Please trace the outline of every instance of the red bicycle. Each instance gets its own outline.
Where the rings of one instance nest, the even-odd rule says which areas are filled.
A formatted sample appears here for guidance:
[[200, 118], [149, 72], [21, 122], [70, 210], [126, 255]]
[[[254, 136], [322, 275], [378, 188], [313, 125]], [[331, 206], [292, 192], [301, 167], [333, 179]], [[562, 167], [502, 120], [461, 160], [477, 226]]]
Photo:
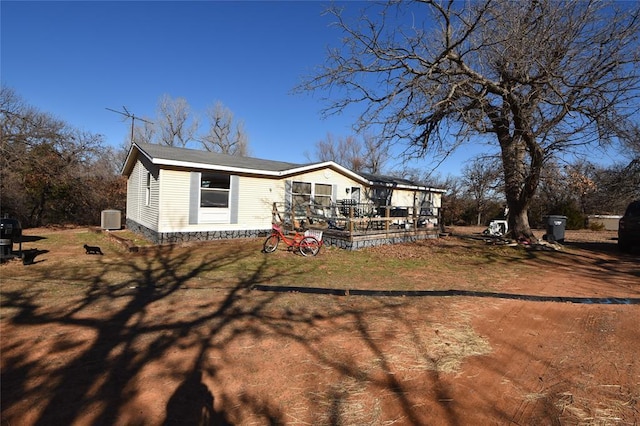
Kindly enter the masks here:
[[266, 240], [263, 247], [263, 251], [266, 253], [271, 253], [275, 251], [282, 240], [287, 245], [289, 250], [293, 250], [297, 249], [302, 256], [313, 256], [317, 255], [322, 245], [321, 235], [319, 239], [308, 231], [303, 234], [296, 231], [295, 235], [290, 238], [285, 235], [282, 228], [274, 223], [272, 226], [272, 233]]

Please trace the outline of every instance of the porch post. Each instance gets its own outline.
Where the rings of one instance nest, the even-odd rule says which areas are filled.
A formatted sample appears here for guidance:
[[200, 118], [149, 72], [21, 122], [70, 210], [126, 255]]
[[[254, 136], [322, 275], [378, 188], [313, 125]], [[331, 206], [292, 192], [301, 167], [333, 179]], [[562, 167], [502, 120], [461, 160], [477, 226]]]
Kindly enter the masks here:
[[352, 234], [354, 231], [354, 224], [353, 220], [354, 214], [354, 208], [355, 207], [351, 206], [349, 208], [349, 232]]
[[385, 231], [388, 233], [390, 225], [390, 206], [388, 205], [386, 206], [385, 207]]

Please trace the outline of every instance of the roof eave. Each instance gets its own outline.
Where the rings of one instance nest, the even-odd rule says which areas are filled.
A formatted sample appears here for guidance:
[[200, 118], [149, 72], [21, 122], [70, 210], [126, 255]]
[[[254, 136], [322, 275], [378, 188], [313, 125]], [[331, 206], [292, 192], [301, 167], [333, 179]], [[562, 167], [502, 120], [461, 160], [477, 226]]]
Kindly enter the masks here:
[[226, 172], [259, 175], [279, 178], [295, 175], [325, 168], [330, 168], [350, 177], [355, 180], [370, 186], [377, 186], [390, 187], [399, 189], [436, 192], [444, 193], [446, 190], [427, 187], [426, 186], [385, 183], [368, 179], [363, 176], [344, 167], [339, 164], [332, 161], [328, 161], [303, 165], [289, 169], [277, 170], [269, 170], [201, 163], [160, 158], [156, 158], [151, 156], [135, 143], [133, 143], [130, 148], [121, 172], [122, 175], [128, 176], [131, 172], [135, 163], [135, 152], [139, 153], [149, 160], [153, 164], [160, 166], [167, 166], [181, 168], [195, 168], [205, 170], [213, 170]]
[[278, 177], [284, 172], [280, 171], [276, 171], [238, 167], [200, 163], [162, 159], [154, 158], [151, 163], [158, 165], [185, 168], [190, 168], [206, 170], [214, 170], [219, 171], [240, 173], [249, 174], [254, 174]]
[[220, 165], [215, 165], [204, 163], [198, 163], [172, 160], [155, 158], [151, 160], [153, 164], [167, 166], [187, 168], [196, 168], [206, 170], [212, 170], [239, 173], [260, 175], [274, 177], [283, 177], [295, 175], [325, 168], [332, 168], [361, 182], [366, 183], [370, 182], [361, 176], [343, 167], [336, 163], [331, 161], [320, 163], [315, 163], [292, 168], [275, 171], [271, 170], [245, 168]]
[[134, 156], [134, 147], [137, 152], [142, 152], [134, 142], [129, 148], [127, 155], [123, 164], [121, 168], [121, 175], [125, 176], [129, 176], [132, 170], [135, 163]]

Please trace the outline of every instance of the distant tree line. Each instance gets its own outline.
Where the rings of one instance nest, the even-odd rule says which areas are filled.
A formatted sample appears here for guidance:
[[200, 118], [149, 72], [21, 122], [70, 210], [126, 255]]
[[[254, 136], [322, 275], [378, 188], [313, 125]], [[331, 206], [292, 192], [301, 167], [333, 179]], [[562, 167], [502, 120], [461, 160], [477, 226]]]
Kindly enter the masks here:
[[[529, 217], [532, 228], [544, 229], [546, 225], [545, 216], [552, 215], [560, 215], [567, 216], [567, 229], [581, 229], [587, 226], [588, 215], [613, 215], [622, 214], [629, 203], [640, 198], [640, 152], [637, 152], [638, 157], [627, 162], [622, 161], [609, 166], [599, 166], [586, 160], [578, 160], [561, 166], [553, 161], [544, 167], [539, 188], [532, 200]], [[496, 170], [489, 169], [479, 174], [477, 166], [485, 159], [473, 159], [470, 166], [464, 167], [462, 177], [449, 177], [443, 180], [436, 180], [433, 184], [447, 190], [443, 199], [443, 218], [445, 225], [487, 225], [489, 221], [503, 216], [506, 204], [500, 188], [503, 184]]]
[[[32, 227], [67, 224], [84, 225], [99, 225], [101, 218], [101, 212], [106, 209], [117, 209], [124, 212], [126, 207], [126, 180], [119, 173], [132, 141], [128, 140], [118, 149], [106, 144], [103, 136], [74, 128], [67, 123], [26, 103], [12, 88], [1, 86], [0, 91], [0, 216], [19, 219], [23, 227]], [[205, 112], [206, 122], [203, 133], [198, 133], [200, 119], [193, 112], [185, 99], [164, 95], [159, 99], [155, 117], [146, 117], [133, 130], [134, 141], [181, 147], [194, 146], [203, 150], [234, 155], [249, 155], [249, 144], [243, 121], [235, 120], [233, 113], [219, 101]]]
[[[431, 187], [444, 189], [442, 217], [445, 226], [456, 225], [486, 226], [493, 219], [504, 217], [507, 205], [504, 195], [504, 182], [501, 162], [498, 158], [490, 156], [479, 156], [471, 159], [462, 167], [460, 176], [441, 176], [414, 169], [386, 169], [387, 163], [390, 158], [389, 146], [383, 143], [373, 143], [373, 137], [359, 139], [355, 135], [339, 139], [329, 134], [326, 139], [316, 142], [314, 153], [308, 157], [314, 161], [333, 161], [355, 170], [392, 175], [407, 178]], [[580, 229], [586, 226], [588, 215], [622, 214], [630, 201], [640, 199], [640, 129], [632, 126], [621, 140], [622, 154], [617, 162], [608, 166], [602, 166], [583, 158], [561, 165], [549, 159], [542, 169], [540, 187], [533, 198], [529, 214], [530, 225], [534, 228], [545, 228], [545, 215], [567, 215], [567, 228]]]
[[2, 86], [0, 90], [0, 205], [1, 215], [19, 219], [24, 227], [35, 227], [56, 224], [96, 225], [100, 223], [101, 211], [105, 209], [118, 209], [124, 211], [126, 199], [126, 183], [119, 173], [119, 164], [114, 163], [115, 154], [112, 148], [105, 146], [102, 136], [75, 129], [65, 122], [26, 104], [12, 89]]
[[[102, 136], [79, 130], [60, 120], [27, 104], [10, 88], [2, 87], [0, 91], [0, 215], [19, 219], [25, 227], [65, 224], [99, 225], [101, 210], [116, 209], [124, 212], [126, 207], [126, 181], [119, 173], [127, 150], [106, 146]], [[500, 160], [490, 157], [476, 157], [464, 165], [461, 176], [426, 175], [424, 171], [408, 169], [388, 169], [387, 164], [391, 157], [389, 146], [373, 136], [337, 138], [329, 134], [326, 139], [316, 142], [315, 151], [307, 156], [314, 161], [335, 161], [355, 171], [394, 175], [413, 179], [428, 186], [445, 189], [442, 212], [444, 225], [486, 225], [491, 219], [502, 216], [506, 210]], [[541, 176], [541, 183], [530, 208], [529, 217], [533, 227], [544, 227], [544, 215], [560, 214], [568, 216], [568, 228], [583, 228], [588, 214], [620, 214], [631, 200], [640, 198], [640, 130], [631, 125], [623, 139], [624, 149], [619, 161], [610, 166], [602, 167], [585, 159], [562, 165], [552, 161], [546, 163]], [[221, 104], [217, 104], [219, 122], [213, 121], [208, 132], [197, 138], [203, 141], [208, 134], [212, 151], [241, 155], [249, 146], [242, 142], [243, 149], [233, 149], [237, 141], [248, 141], [242, 129], [233, 124], [233, 115]], [[169, 143], [151, 138], [144, 141], [155, 143]], [[164, 123], [167, 128], [180, 128], [172, 124]]]

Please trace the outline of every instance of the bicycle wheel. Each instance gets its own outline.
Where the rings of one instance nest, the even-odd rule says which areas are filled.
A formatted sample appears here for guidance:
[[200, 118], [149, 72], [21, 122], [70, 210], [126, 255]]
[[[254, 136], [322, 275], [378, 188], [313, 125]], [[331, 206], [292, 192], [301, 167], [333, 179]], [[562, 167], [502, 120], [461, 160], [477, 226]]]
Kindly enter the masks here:
[[271, 253], [275, 251], [277, 249], [280, 239], [278, 235], [270, 235], [265, 241], [264, 245], [263, 246], [263, 251], [266, 253]]
[[316, 256], [320, 249], [320, 244], [318, 240], [314, 237], [310, 236], [306, 236], [300, 241], [299, 248], [300, 253], [304, 256]]

